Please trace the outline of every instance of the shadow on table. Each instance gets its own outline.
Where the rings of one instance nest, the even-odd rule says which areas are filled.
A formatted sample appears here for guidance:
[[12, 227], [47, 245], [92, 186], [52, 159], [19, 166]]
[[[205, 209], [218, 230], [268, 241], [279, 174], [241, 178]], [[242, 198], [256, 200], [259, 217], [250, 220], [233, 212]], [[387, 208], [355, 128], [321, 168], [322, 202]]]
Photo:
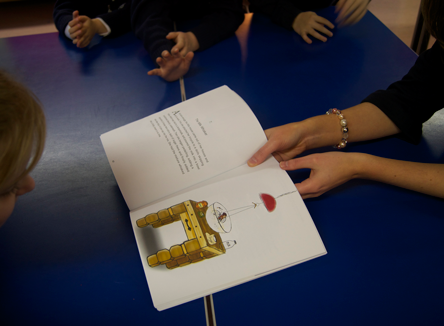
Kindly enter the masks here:
[[76, 47], [72, 42], [65, 37], [59, 34], [59, 39], [60, 43], [72, 61], [79, 64], [83, 73], [89, 75], [92, 73], [97, 61], [107, 56], [111, 56], [119, 58], [135, 57], [139, 58], [142, 63], [146, 67], [146, 71], [153, 69], [155, 65], [151, 60], [148, 54], [144, 48], [141, 41], [137, 39], [133, 33], [128, 33], [120, 37], [107, 39], [105, 38], [100, 38], [95, 42], [93, 46], [81, 49]]

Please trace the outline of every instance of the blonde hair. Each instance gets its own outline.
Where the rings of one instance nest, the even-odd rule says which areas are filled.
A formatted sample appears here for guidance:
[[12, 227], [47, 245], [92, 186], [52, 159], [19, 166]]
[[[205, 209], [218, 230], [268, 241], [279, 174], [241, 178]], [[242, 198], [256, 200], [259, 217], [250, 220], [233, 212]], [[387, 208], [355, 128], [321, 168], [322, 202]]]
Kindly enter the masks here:
[[[46, 134], [46, 127], [44, 114], [40, 103], [34, 94], [23, 85], [15, 81], [3, 71], [0, 71], [0, 186], [7, 182], [18, 180], [30, 172], [35, 166], [39, 160], [42, 154], [44, 146]], [[21, 171], [24, 167], [25, 171]], [[16, 180], [12, 179], [16, 176]], [[23, 165], [27, 163], [25, 167]]]

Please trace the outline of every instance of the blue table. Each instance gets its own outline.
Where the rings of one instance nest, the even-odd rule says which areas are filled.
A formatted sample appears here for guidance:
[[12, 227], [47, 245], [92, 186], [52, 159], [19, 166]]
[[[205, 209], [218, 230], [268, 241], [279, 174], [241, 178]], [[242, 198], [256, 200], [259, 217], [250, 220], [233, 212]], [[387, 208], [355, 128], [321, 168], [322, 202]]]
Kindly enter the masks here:
[[153, 306], [130, 223], [128, 210], [112, 174], [99, 138], [102, 133], [136, 120], [175, 104], [181, 101], [179, 83], [164, 83], [155, 78], [150, 78], [145, 74], [153, 65], [140, 42], [131, 33], [120, 39], [109, 40], [88, 51], [79, 50], [55, 33], [35, 36], [0, 39], [0, 65], [35, 92], [44, 106], [48, 127], [46, 148], [41, 161], [32, 174], [36, 182], [36, 190], [20, 199], [13, 214], [0, 231], [0, 325], [153, 325], [172, 324], [178, 315], [193, 314], [198, 320], [183, 321], [185, 325], [205, 324], [204, 306], [201, 299], [159, 314]]
[[[34, 91], [44, 105], [48, 124], [47, 144], [43, 158], [33, 173], [37, 186], [35, 191], [20, 198], [16, 210], [0, 232], [0, 320], [7, 325], [91, 325], [95, 324], [174, 325], [179, 317], [182, 325], [205, 325], [204, 305], [201, 299], [158, 313], [152, 304], [131, 227], [127, 208], [116, 184], [99, 139], [100, 134], [175, 104], [181, 101], [179, 82], [169, 83], [145, 75], [154, 66], [140, 42], [131, 33], [119, 39], [105, 41], [88, 51], [78, 50], [55, 33], [35, 36], [0, 39], [0, 67], [8, 71]], [[442, 270], [444, 249], [443, 200], [368, 181], [353, 181], [306, 203], [329, 253], [325, 256], [213, 295], [217, 325], [376, 325], [438, 325], [444, 323]], [[361, 22], [352, 28], [337, 30], [327, 43], [306, 44], [296, 35], [270, 23], [268, 19], [259, 15], [249, 16], [237, 35], [197, 55], [184, 81], [186, 96], [190, 98], [222, 85], [227, 85], [243, 97], [266, 128], [324, 113], [329, 107], [345, 108], [358, 103], [373, 90], [384, 88], [402, 76], [417, 56], [373, 16], [368, 13]], [[426, 126], [424, 139], [418, 147], [395, 139], [351, 145], [347, 149], [400, 159], [443, 163], [443, 132], [438, 115]], [[307, 170], [290, 173], [295, 182], [307, 177]], [[323, 15], [333, 17], [332, 10], [324, 10]]]
[[[441, 274], [444, 269], [444, 200], [369, 181], [357, 180], [348, 183], [318, 198], [305, 201], [328, 251], [327, 255], [255, 281], [213, 295], [218, 325], [442, 325], [444, 321], [444, 281]], [[332, 31], [335, 35], [325, 43], [316, 40], [311, 46], [293, 33], [271, 24], [267, 18], [256, 14], [238, 31], [237, 36], [196, 56], [195, 69], [200, 72], [185, 80], [186, 96], [190, 98], [224, 84], [236, 91], [250, 106], [257, 116], [264, 129], [322, 114], [333, 106], [343, 109], [357, 104], [370, 93], [378, 89], [383, 89], [403, 76], [414, 63], [417, 56], [379, 21], [370, 12], [356, 26]], [[361, 151], [380, 156], [405, 160], [444, 163], [444, 111], [425, 126], [425, 137], [419, 146], [411, 145], [396, 138], [350, 145], [345, 151]], [[308, 170], [290, 173], [295, 183], [308, 177]], [[332, 8], [323, 11], [319, 14], [334, 21]], [[217, 65], [212, 64], [215, 57], [220, 58]]]

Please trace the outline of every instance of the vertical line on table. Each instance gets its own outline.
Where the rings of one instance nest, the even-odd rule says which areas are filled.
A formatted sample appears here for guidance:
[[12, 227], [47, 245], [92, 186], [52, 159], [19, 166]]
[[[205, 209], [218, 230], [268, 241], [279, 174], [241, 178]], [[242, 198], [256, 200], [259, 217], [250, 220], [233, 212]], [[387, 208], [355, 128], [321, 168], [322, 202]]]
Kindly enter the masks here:
[[[180, 77], [180, 81], [179, 79], [180, 85], [180, 89], [182, 103], [184, 101], [186, 101], [186, 97], [185, 88], [183, 77]], [[176, 22], [174, 22], [174, 31], [177, 31], [176, 24]]]
[[216, 322], [214, 308], [213, 299], [212, 295], [210, 295], [204, 297], [205, 310], [206, 320], [206, 325], [209, 326], [216, 326]]
[[181, 96], [182, 102], [185, 101], [186, 101], [186, 96], [185, 89], [184, 80], [182, 76], [180, 79], [180, 86]]

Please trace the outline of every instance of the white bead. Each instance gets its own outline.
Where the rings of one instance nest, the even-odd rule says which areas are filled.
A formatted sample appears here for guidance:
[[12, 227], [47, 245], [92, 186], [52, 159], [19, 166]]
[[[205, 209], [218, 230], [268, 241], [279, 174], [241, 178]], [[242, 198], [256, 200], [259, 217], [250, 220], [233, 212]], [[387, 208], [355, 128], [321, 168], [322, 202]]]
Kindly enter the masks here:
[[340, 123], [342, 127], [343, 127], [347, 126], [347, 122], [346, 119], [341, 119]]

